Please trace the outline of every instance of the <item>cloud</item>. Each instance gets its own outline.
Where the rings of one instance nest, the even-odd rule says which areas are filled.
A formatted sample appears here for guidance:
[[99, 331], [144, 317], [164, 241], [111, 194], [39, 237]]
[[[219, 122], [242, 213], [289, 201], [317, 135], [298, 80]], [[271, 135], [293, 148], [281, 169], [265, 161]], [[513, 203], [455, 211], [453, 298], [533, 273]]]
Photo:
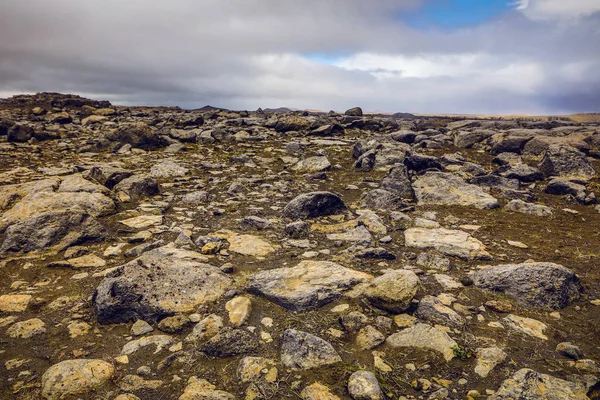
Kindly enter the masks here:
[[597, 0], [518, 0], [516, 9], [521, 11], [527, 16], [533, 19], [569, 19], [573, 20], [582, 17], [591, 15], [600, 11], [600, 2]]
[[156, 0], [104, 1], [56, 0], [3, 0], [0, 5], [3, 22], [0, 26], [0, 93], [48, 91], [74, 92], [123, 104], [165, 104], [194, 108], [209, 104], [228, 108], [251, 109], [282, 106], [342, 110], [358, 104], [369, 110], [386, 111], [480, 113], [556, 113], [597, 110], [600, 106], [595, 93], [600, 92], [600, 15], [579, 12], [577, 24], [563, 24], [550, 19], [536, 19], [527, 14], [537, 9], [536, 0], [478, 25], [452, 30], [420, 30], [404, 25], [401, 16], [406, 11], [417, 12], [429, 0], [310, 0], [301, 2], [273, 0], [174, 0], [168, 3]]

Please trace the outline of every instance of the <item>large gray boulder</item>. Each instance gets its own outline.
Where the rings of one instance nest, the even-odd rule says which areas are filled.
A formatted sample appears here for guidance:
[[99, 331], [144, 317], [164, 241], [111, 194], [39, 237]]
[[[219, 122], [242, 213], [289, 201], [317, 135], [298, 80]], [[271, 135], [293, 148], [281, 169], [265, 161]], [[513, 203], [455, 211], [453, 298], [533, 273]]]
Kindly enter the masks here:
[[138, 122], [136, 123], [126, 124], [119, 126], [119, 127], [114, 134], [114, 139], [119, 142], [126, 144], [130, 144], [133, 147], [148, 150], [155, 150], [169, 145], [170, 143], [165, 136], [159, 135], [158, 131], [157, 131], [143, 122]]
[[497, 293], [503, 294], [513, 298], [518, 302], [524, 305], [553, 310], [562, 309], [581, 297], [582, 286], [580, 280], [572, 271], [558, 264], [541, 262], [534, 263], [510, 264], [491, 267], [478, 271], [472, 276], [475, 286]]
[[281, 362], [287, 369], [294, 370], [304, 370], [321, 367], [334, 364], [342, 361], [341, 357], [329, 342], [314, 335], [293, 329], [287, 329], [283, 334], [281, 338]]
[[510, 378], [504, 381], [496, 393], [489, 397], [489, 400], [513, 400], [517, 399], [530, 400], [588, 400], [587, 391], [583, 384], [566, 381], [549, 375], [539, 373], [530, 369], [525, 368], [518, 371]]
[[589, 162], [585, 154], [574, 148], [565, 146], [550, 146], [539, 165], [539, 168], [547, 177], [554, 176], [578, 179], [588, 180], [594, 177], [596, 173], [593, 167]]
[[347, 268], [333, 262], [321, 261], [304, 261], [293, 267], [288, 267], [262, 271], [250, 277], [248, 284], [248, 291], [266, 298], [288, 309], [296, 311], [305, 311], [318, 308], [339, 298], [345, 292], [360, 283], [370, 280], [372, 276], [368, 274]]
[[115, 204], [111, 199], [100, 193], [74, 192], [32, 192], [24, 197], [10, 209], [3, 214], [0, 220], [0, 232], [13, 224], [26, 222], [28, 220], [39, 216], [44, 213], [61, 211], [84, 212], [96, 217], [108, 215], [115, 210]]
[[467, 183], [459, 177], [449, 173], [435, 172], [428, 172], [413, 183], [416, 198], [419, 205], [440, 205], [473, 206], [480, 209], [492, 209], [500, 207], [498, 201], [493, 197], [484, 191], [478, 186]]
[[93, 303], [98, 322], [102, 324], [118, 323], [141, 319], [152, 323], [179, 312], [190, 312], [200, 305], [218, 300], [227, 290], [231, 289], [233, 282], [217, 268], [198, 261], [206, 259], [201, 254], [165, 246], [145, 253], [140, 257], [120, 267], [105, 278], [98, 287], [94, 295]]
[[2, 238], [0, 249], [0, 253], [9, 252], [28, 252], [41, 250], [53, 247], [62, 250], [73, 245], [102, 241], [107, 235], [106, 229], [90, 215], [82, 211], [64, 211], [51, 211], [39, 214], [20, 222], [13, 224], [6, 229]]
[[387, 175], [382, 179], [381, 189], [386, 190], [401, 198], [409, 200], [414, 200], [414, 192], [410, 178], [408, 174], [408, 168], [404, 165], [398, 165], [391, 168]]
[[295, 220], [313, 218], [343, 213], [346, 209], [346, 206], [341, 198], [336, 194], [329, 192], [313, 192], [299, 195], [287, 204], [283, 211], [283, 216], [286, 218], [290, 218]]

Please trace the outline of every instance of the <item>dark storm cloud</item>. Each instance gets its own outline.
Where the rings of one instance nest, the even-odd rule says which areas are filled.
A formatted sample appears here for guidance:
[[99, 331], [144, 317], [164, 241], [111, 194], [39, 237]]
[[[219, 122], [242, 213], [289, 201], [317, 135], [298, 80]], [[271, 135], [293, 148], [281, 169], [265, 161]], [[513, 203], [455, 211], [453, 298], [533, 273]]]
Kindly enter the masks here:
[[[396, 17], [399, 10], [415, 10], [424, 0], [311, 0], [302, 2], [274, 0], [178, 0], [167, 2], [154, 0], [106, 1], [60, 0], [51, 2], [39, 0], [5, 0], [0, 3], [0, 93], [48, 91], [74, 92], [127, 104], [162, 104], [198, 107], [208, 103], [224, 107], [254, 109], [258, 107], [289, 106], [303, 108], [342, 109], [358, 104], [368, 109], [385, 111], [498, 113], [505, 112], [569, 112], [599, 109], [597, 95], [600, 88], [600, 15], [582, 7], [562, 19], [563, 10], [538, 0], [528, 5], [527, 12], [511, 11], [493, 21], [471, 28], [452, 31], [419, 31], [406, 26]], [[310, 54], [344, 54], [330, 65], [312, 60]]]

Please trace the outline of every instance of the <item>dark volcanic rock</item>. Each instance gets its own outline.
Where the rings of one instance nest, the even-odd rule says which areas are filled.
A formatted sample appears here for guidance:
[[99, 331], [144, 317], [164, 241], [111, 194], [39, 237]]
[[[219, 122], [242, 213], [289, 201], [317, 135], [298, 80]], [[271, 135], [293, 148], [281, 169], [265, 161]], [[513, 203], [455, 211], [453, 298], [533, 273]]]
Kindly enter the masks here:
[[355, 108], [348, 109], [345, 113], [345, 115], [350, 116], [355, 116], [359, 117], [363, 116], [363, 110], [359, 107], [353, 107]]
[[34, 134], [34, 129], [30, 126], [15, 124], [8, 129], [7, 134], [7, 140], [10, 142], [26, 142], [33, 138]]
[[538, 262], [534, 263], [512, 264], [495, 266], [476, 272], [473, 276], [474, 283], [477, 287], [509, 296], [513, 298], [518, 302], [525, 305], [554, 310], [562, 309], [581, 297], [582, 286], [580, 280], [572, 271], [558, 264]]
[[214, 358], [224, 358], [238, 355], [251, 353], [257, 351], [259, 347], [259, 342], [256, 336], [245, 329], [232, 329], [231, 328], [222, 330], [201, 346], [200, 350], [208, 356]]
[[218, 268], [198, 262], [191, 257], [190, 252], [181, 251], [171, 247], [162, 247], [145, 253], [140, 257], [120, 267], [105, 278], [98, 287], [93, 300], [95, 312], [99, 323], [104, 324], [126, 322], [141, 319], [151, 323], [179, 312], [191, 312], [199, 305], [218, 300], [232, 285], [231, 279], [220, 272]]
[[283, 211], [284, 218], [299, 219], [315, 218], [317, 217], [338, 214], [342, 213], [346, 210], [346, 206], [341, 198], [336, 194], [328, 192], [313, 192], [311, 193], [301, 194], [287, 204]]
[[142, 123], [134, 123], [120, 126], [115, 133], [116, 137], [115, 139], [119, 142], [129, 144], [133, 147], [148, 150], [155, 150], [169, 145], [170, 144], [166, 137], [159, 135], [158, 132], [146, 124]]

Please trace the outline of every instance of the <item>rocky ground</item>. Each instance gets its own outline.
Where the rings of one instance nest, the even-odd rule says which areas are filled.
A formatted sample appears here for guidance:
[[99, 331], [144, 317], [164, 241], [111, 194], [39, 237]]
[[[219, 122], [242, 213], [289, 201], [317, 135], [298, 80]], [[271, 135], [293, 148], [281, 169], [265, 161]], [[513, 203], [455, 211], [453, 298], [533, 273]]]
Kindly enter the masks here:
[[311, 400], [446, 399], [599, 399], [600, 320], [599, 211], [596, 201], [600, 152], [599, 126], [563, 121], [417, 119], [408, 114], [363, 116], [359, 108], [343, 114], [236, 112], [206, 108], [195, 112], [171, 108], [121, 107], [68, 95], [42, 94], [0, 100], [0, 399], [307, 399]]

